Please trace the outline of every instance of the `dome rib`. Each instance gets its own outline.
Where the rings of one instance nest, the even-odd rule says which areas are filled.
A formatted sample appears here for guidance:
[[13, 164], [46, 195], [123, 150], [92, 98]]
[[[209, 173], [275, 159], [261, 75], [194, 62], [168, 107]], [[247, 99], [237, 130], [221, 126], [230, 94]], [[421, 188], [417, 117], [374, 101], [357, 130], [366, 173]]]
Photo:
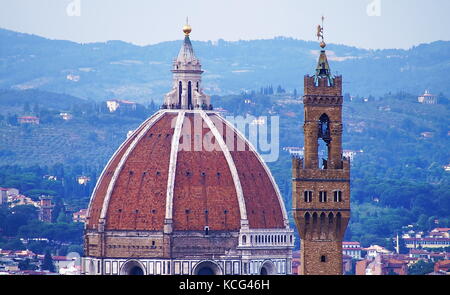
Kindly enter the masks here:
[[[126, 151], [122, 157], [115, 170], [111, 180], [109, 183], [107, 191], [104, 199], [103, 204], [101, 211], [99, 222], [105, 224], [105, 221], [110, 199], [117, 179], [129, 155], [134, 149], [141, 139], [146, 133], [164, 114], [162, 111], [154, 115], [156, 116], [151, 117], [149, 121], [145, 122], [143, 125], [148, 124], [143, 128], [138, 128], [140, 131]], [[137, 131], [134, 132], [137, 133]]]
[[181, 131], [185, 116], [185, 111], [179, 111], [176, 122], [175, 127], [174, 134], [172, 140], [169, 168], [167, 187], [166, 202], [165, 223], [167, 222], [172, 223], [173, 215], [173, 198], [176, 172], [178, 151]]
[[202, 110], [200, 113], [203, 119], [207, 124], [208, 128], [210, 129], [218, 143], [223, 152], [229, 167], [236, 190], [241, 218], [241, 226], [248, 227], [247, 213], [246, 208], [243, 192], [236, 166], [230, 152], [221, 135], [212, 121], [207, 114]]
[[278, 200], [279, 205], [280, 205], [283, 216], [285, 228], [289, 228], [289, 222], [285, 205], [280, 192], [278, 186], [274, 181], [273, 175], [271, 173], [265, 162], [262, 159], [251, 142], [244, 137], [238, 128], [235, 128], [226, 120], [221, 119], [228, 128], [230, 128], [234, 129], [237, 135], [245, 142], [249, 145], [250, 150], [255, 156], [258, 160], [264, 169], [267, 174], [269, 179], [270, 179], [272, 186], [275, 190]]

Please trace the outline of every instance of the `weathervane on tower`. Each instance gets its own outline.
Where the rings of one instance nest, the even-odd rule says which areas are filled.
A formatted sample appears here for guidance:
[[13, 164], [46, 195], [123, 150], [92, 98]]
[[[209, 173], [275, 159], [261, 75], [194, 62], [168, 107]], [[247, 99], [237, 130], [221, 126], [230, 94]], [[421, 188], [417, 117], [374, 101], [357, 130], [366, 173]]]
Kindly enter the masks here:
[[325, 48], [326, 47], [326, 43], [324, 41], [324, 36], [323, 31], [324, 27], [323, 26], [324, 20], [324, 16], [322, 16], [322, 25], [318, 25], [317, 28], [317, 35], [316, 33], [318, 40], [321, 38], [320, 46], [321, 48]]

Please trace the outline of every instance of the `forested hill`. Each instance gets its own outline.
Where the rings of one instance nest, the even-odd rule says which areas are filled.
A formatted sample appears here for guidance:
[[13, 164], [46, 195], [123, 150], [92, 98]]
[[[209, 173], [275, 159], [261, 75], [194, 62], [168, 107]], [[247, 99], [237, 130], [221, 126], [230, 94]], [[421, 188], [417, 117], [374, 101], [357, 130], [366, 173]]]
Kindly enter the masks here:
[[[171, 87], [171, 64], [181, 45], [181, 40], [161, 43], [147, 46], [138, 46], [120, 41], [83, 44], [60, 40], [50, 40], [37, 36], [0, 29], [0, 89], [39, 89], [61, 93], [66, 93], [87, 99], [99, 101], [112, 97], [135, 100], [146, 103], [153, 99], [160, 103], [163, 96]], [[274, 39], [228, 42], [221, 40], [214, 42], [197, 42], [193, 33], [193, 45], [205, 71], [203, 75], [205, 91], [209, 94], [223, 95], [256, 88], [268, 84], [281, 85], [290, 90], [296, 88], [301, 92], [303, 76], [314, 71], [319, 49], [317, 43], [280, 37]], [[422, 44], [407, 50], [388, 49], [384, 50], [365, 50], [343, 45], [331, 44], [327, 45], [327, 52], [333, 72], [343, 73], [345, 91], [353, 95], [371, 95], [378, 96], [390, 91], [394, 93], [400, 91], [418, 94], [429, 88], [434, 93], [450, 94], [448, 73], [450, 69], [450, 41], [438, 41], [428, 44]]]
[[[352, 216], [346, 239], [360, 240], [366, 246], [372, 243], [382, 244], [405, 226], [412, 224], [426, 231], [438, 223], [443, 227], [450, 227], [450, 173], [443, 168], [450, 162], [450, 121], [449, 116], [450, 104], [446, 97], [440, 96], [437, 106], [417, 103], [417, 96], [404, 93], [388, 94], [376, 97], [345, 96], [343, 114], [344, 128], [343, 149], [356, 151], [352, 164]], [[90, 190], [109, 158], [127, 136], [127, 132], [134, 129], [157, 109], [155, 104], [138, 106], [135, 111], [109, 112], [103, 103], [75, 98], [70, 96], [33, 90], [23, 91], [0, 91], [0, 170], [8, 173], [0, 177], [0, 187], [18, 186], [23, 191], [49, 188], [41, 185], [43, 175], [36, 175], [37, 171], [47, 174], [56, 171], [67, 178], [83, 174], [91, 176]], [[303, 106], [298, 98], [287, 92], [280, 86], [276, 92], [267, 91], [267, 87], [239, 95], [219, 96], [211, 97], [215, 106], [227, 109], [230, 115], [280, 116], [280, 145], [278, 161], [267, 163], [279, 186], [288, 209], [291, 209], [291, 156], [283, 147], [301, 147], [303, 143]], [[65, 202], [81, 208], [86, 207], [90, 191], [77, 192], [61, 187], [55, 192], [61, 192]], [[19, 125], [16, 118], [25, 114], [38, 116], [41, 120], [39, 125]], [[73, 120], [65, 121], [60, 117], [60, 111], [68, 111], [73, 114]], [[22, 169], [7, 167], [3, 165], [20, 165]], [[20, 171], [11, 176], [9, 171]], [[41, 168], [28, 168], [38, 164]]]

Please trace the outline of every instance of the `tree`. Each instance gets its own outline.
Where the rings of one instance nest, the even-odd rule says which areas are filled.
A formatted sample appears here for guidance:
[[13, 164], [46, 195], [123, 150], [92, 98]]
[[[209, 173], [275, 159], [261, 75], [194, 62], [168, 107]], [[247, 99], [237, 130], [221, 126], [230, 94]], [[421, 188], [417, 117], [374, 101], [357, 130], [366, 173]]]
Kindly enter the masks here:
[[418, 262], [412, 265], [408, 268], [408, 274], [411, 275], [424, 275], [430, 273], [434, 271], [434, 262], [431, 261], [427, 262], [423, 260], [419, 260]]
[[80, 256], [83, 256], [83, 249], [82, 245], [72, 245], [68, 246], [67, 252], [69, 253], [73, 252], [77, 252]]
[[51, 272], [55, 272], [55, 266], [54, 266], [52, 257], [49, 250], [47, 250], [42, 264], [41, 267], [42, 270], [47, 270]]
[[18, 265], [19, 269], [23, 271], [24, 270], [36, 270], [37, 268], [37, 266], [33, 264], [30, 263], [30, 259], [26, 258], [25, 260], [20, 261]]

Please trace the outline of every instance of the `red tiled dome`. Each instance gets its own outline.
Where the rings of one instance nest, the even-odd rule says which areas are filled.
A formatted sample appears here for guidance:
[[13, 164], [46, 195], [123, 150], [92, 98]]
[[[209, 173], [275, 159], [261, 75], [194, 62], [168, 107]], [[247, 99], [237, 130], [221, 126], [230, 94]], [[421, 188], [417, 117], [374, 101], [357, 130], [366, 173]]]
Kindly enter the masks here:
[[244, 138], [220, 116], [214, 112], [179, 110], [161, 110], [147, 120], [125, 140], [110, 160], [99, 179], [92, 196], [88, 211], [87, 230], [94, 230], [135, 230], [164, 231], [164, 224], [171, 224], [173, 231], [204, 230], [206, 225], [212, 231], [235, 231], [246, 225], [251, 229], [265, 229], [286, 228], [288, 224], [286, 211], [277, 187], [265, 164], [246, 139]]

